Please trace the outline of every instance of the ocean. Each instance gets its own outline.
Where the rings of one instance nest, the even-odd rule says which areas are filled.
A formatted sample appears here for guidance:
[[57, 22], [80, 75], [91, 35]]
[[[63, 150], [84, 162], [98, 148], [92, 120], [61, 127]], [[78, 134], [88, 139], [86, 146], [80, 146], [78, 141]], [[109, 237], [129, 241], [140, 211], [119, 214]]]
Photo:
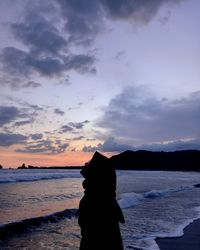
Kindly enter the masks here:
[[[80, 237], [80, 229], [77, 222], [78, 216], [78, 207], [79, 201], [83, 195], [82, 183], [83, 179], [78, 170], [34, 169], [17, 170], [4, 169], [0, 171], [0, 249], [64, 249], [75, 250], [79, 249]], [[155, 241], [156, 237], [172, 237], [181, 236], [185, 227], [194, 220], [200, 217], [200, 189], [193, 186], [200, 183], [200, 173], [192, 172], [139, 171], [117, 171], [117, 198], [125, 217], [126, 223], [121, 225], [120, 224], [124, 247], [126, 249], [159, 250], [159, 248]]]

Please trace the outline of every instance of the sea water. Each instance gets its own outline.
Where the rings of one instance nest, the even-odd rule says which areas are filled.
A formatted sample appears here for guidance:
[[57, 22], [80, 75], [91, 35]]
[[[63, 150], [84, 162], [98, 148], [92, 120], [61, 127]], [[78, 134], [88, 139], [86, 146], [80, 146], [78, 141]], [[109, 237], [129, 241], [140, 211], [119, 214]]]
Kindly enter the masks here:
[[[83, 194], [82, 182], [83, 180], [78, 170], [35, 169], [31, 170], [0, 170], [0, 235], [3, 235], [0, 245], [0, 249], [61, 249], [78, 250], [80, 241], [80, 229], [77, 222], [79, 201]], [[194, 220], [200, 217], [200, 189], [194, 187], [194, 185], [200, 183], [200, 173], [192, 172], [138, 171], [117, 171], [117, 198], [125, 217], [126, 223], [121, 226], [122, 237], [125, 249], [159, 250], [155, 240], [156, 237], [182, 236], [184, 227]]]

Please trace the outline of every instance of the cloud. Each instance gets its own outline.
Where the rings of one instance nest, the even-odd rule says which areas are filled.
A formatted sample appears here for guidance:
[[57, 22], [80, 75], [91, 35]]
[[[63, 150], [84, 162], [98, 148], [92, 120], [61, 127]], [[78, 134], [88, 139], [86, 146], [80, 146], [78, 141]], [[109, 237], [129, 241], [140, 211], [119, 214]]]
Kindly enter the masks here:
[[73, 130], [73, 128], [67, 125], [63, 125], [61, 128], [60, 134], [61, 133], [65, 133]]
[[93, 152], [97, 151], [108, 152], [120, 152], [128, 150], [134, 150], [134, 147], [133, 147], [129, 145], [122, 144], [118, 144], [113, 137], [111, 137], [106, 140], [105, 141], [102, 145], [100, 142], [97, 146], [93, 146], [89, 145], [90, 146], [84, 146], [82, 150], [82, 151], [87, 152]]
[[146, 0], [115, 0], [117, 1], [109, 0], [100, 0], [107, 13], [108, 17], [115, 19], [122, 19], [124, 20], [131, 19], [137, 23], [144, 24], [145, 24], [151, 21], [152, 19], [158, 12], [161, 7], [166, 4], [176, 4], [182, 1], [183, 0], [150, 0], [152, 1]]
[[74, 134], [76, 132], [74, 131], [75, 129], [79, 130], [83, 128], [85, 125], [86, 124], [90, 122], [87, 120], [86, 120], [82, 122], [70, 122], [67, 124], [62, 126], [60, 132], [58, 133], [64, 133], [68, 132], [73, 131]]
[[[7, 74], [7, 79], [11, 75], [20, 79], [17, 83], [13, 78], [7, 81], [8, 85], [15, 89], [33, 87], [33, 88], [41, 86], [33, 81], [24, 82], [36, 73], [43, 77], [63, 77], [72, 70], [82, 74], [88, 73], [96, 74], [95, 64], [96, 60], [95, 56], [88, 52], [85, 45], [91, 45], [95, 38], [102, 30], [108, 19], [113, 22], [118, 21], [132, 21], [137, 24], [146, 24], [152, 20], [162, 6], [166, 5], [175, 5], [183, 0], [124, 0], [92, 0], [94, 1], [86, 0], [55, 0], [53, 1], [27, 1], [27, 4], [23, 4], [23, 10], [21, 18], [10, 24], [11, 31], [17, 40], [16, 47], [12, 46], [5, 47], [1, 52], [0, 59], [3, 67], [3, 71]], [[74, 51], [83, 51], [84, 48], [85, 53], [74, 54]]]
[[20, 113], [18, 109], [16, 107], [12, 106], [0, 106], [0, 126], [7, 124], [18, 118], [18, 117]]
[[119, 152], [117, 153], [123, 152], [129, 150], [135, 151], [139, 150], [160, 151], [165, 151], [169, 152], [169, 151], [190, 150], [200, 150], [200, 139], [190, 140], [184, 141], [182, 140], [174, 141], [166, 143], [162, 143], [146, 144], [138, 146], [134, 146], [123, 144], [117, 143], [115, 139], [113, 137], [109, 137], [103, 144], [100, 143], [96, 146], [84, 146], [82, 149], [83, 152], [93, 152], [97, 151], [108, 152]]
[[[12, 90], [18, 90], [22, 87], [24, 88], [28, 88], [27, 83], [27, 78], [26, 80], [22, 77], [17, 76], [12, 74], [7, 74], [6, 71], [8, 70], [5, 70], [5, 72], [1, 72], [0, 79], [0, 86], [7, 86], [5, 87], [9, 86]], [[2, 60], [1, 56], [2, 54], [1, 52], [0, 56], [0, 60]], [[6, 67], [5, 64], [4, 67]]]
[[57, 0], [57, 1], [60, 6], [61, 11], [63, 18], [65, 21], [65, 29], [69, 35], [69, 42], [72, 43], [85, 45], [89, 45], [93, 40], [99, 31], [103, 22], [100, 2], [95, 0], [91, 1], [85, 0], [86, 1], [76, 0], [67, 0], [69, 1], [61, 0]]
[[54, 111], [54, 113], [60, 115], [64, 115], [65, 113], [65, 112], [57, 108], [55, 108]]
[[120, 61], [122, 57], [126, 54], [125, 50], [122, 50], [118, 52], [117, 53], [114, 57], [114, 59], [118, 61], [119, 59]]
[[24, 144], [28, 138], [28, 137], [21, 134], [7, 133], [0, 133], [0, 146], [7, 146], [5, 147], [17, 144]]
[[33, 120], [23, 120], [25, 121], [21, 121], [15, 122], [14, 126], [21, 126], [33, 123]]
[[[20, 102], [20, 100], [17, 104], [18, 107], [12, 106], [0, 106], [0, 126], [8, 125], [9, 124], [14, 130], [14, 127], [19, 126], [21, 126], [33, 123], [38, 115], [39, 113], [39, 111], [43, 111], [43, 108], [42, 108], [37, 105], [32, 105], [26, 102]], [[11, 97], [10, 101], [13, 101]]]
[[101, 149], [101, 144], [96, 145], [98, 146], [94, 146], [88, 145], [90, 146], [84, 146], [82, 149], [83, 152], [91, 152], [100, 151]]
[[131, 87], [125, 89], [118, 95], [113, 98], [105, 109], [104, 114], [101, 119], [97, 122], [97, 126], [106, 129], [113, 137], [121, 139], [125, 141], [131, 141], [132, 145], [140, 145], [146, 143], [151, 143], [186, 139], [191, 138], [199, 138], [200, 136], [199, 126], [200, 122], [200, 92], [195, 92], [184, 98], [175, 100], [171, 100], [163, 99], [159, 100], [142, 90]]
[[27, 77], [32, 73], [37, 72], [42, 75], [47, 76], [52, 76], [56, 74], [60, 74], [64, 69], [64, 63], [58, 59], [49, 56], [45, 56], [41, 57], [31, 52], [30, 53], [16, 48], [14, 47], [7, 47], [3, 49], [1, 56], [1, 60], [3, 64], [4, 70], [8, 73], [13, 74], [19, 76]]
[[24, 105], [32, 109], [36, 112], [39, 111], [43, 111], [44, 110], [41, 106], [30, 104], [26, 102], [20, 104], [23, 105]]
[[54, 57], [52, 56], [38, 55], [32, 52], [26, 52], [28, 51], [18, 49], [14, 47], [7, 47], [3, 49], [0, 59], [3, 65], [4, 70], [9, 74], [13, 74], [20, 77], [27, 77], [36, 72], [37, 73], [43, 76], [48, 76], [48, 77], [57, 75], [61, 75], [63, 72], [73, 70], [83, 74], [86, 73], [94, 73], [95, 69], [93, 66], [95, 59], [93, 56], [81, 54], [74, 55], [70, 54], [66, 56]]
[[77, 136], [79, 137], [75, 137], [70, 140], [76, 141], [81, 140], [85, 138], [84, 136]]
[[31, 139], [34, 140], [39, 140], [43, 138], [43, 134], [39, 133], [35, 133], [37, 134], [31, 134]]
[[191, 139], [193, 140], [188, 140], [184, 141], [182, 140], [174, 141], [162, 144], [155, 144], [143, 145], [139, 147], [135, 147], [136, 150], [142, 150], [140, 149], [155, 151], [171, 151], [188, 150], [200, 150], [200, 139]]
[[[96, 60], [94, 56], [84, 52], [85, 54], [80, 53], [76, 54], [72, 53], [70, 48], [69, 35], [62, 29], [63, 18], [59, 15], [55, 18], [58, 9], [55, 6], [55, 0], [47, 3], [37, 2], [37, 4], [30, 2], [24, 10], [24, 17], [14, 23], [10, 24], [11, 30], [17, 41], [21, 42], [23, 46], [15, 45], [18, 47], [12, 46], [4, 47], [1, 52], [0, 56], [0, 60], [3, 67], [4, 74], [7, 74], [7, 84], [15, 89], [31, 87], [39, 87], [40, 85], [33, 81], [29, 81], [26, 83], [23, 82], [36, 73], [43, 77], [64, 76], [64, 73], [74, 70], [81, 74], [90, 73], [95, 73], [96, 71], [94, 64]], [[20, 80], [17, 82], [9, 76], [11, 75]]]
[[88, 45], [93, 41], [96, 36], [102, 29], [105, 23], [105, 18], [115, 21], [116, 19], [125, 21], [130, 20], [138, 24], [146, 24], [152, 20], [158, 12], [160, 8], [164, 5], [174, 5], [184, 0], [133, 0], [92, 0], [94, 1], [86, 0], [83, 1], [79, 0], [57, 0], [57, 1], [61, 8], [61, 12], [64, 20], [65, 20], [65, 28], [69, 36], [69, 41], [77, 44]]
[[20, 23], [16, 23], [11, 25], [13, 31], [16, 37], [29, 47], [33, 52], [38, 54], [43, 53], [47, 53], [57, 55], [59, 51], [65, 48], [67, 44], [67, 42], [56, 27], [54, 26], [52, 22], [41, 15], [32, 10], [24, 19], [24, 21]]
[[67, 143], [63, 143], [63, 144], [59, 141], [55, 141], [48, 139], [44, 140], [41, 140], [36, 142], [30, 143], [27, 145], [22, 149], [17, 149], [16, 152], [25, 153], [42, 154], [46, 154], [51, 155], [64, 153], [65, 151], [69, 146], [69, 144]]
[[90, 123], [88, 122], [90, 121], [86, 120], [82, 122], [70, 122], [69, 125], [70, 126], [74, 128], [79, 129], [83, 128], [85, 124]]
[[130, 150], [134, 148], [128, 145], [123, 144], [119, 144], [115, 141], [113, 137], [108, 138], [104, 143], [103, 143], [101, 147], [102, 147], [102, 151], [107, 152], [118, 152], [128, 150]]
[[28, 53], [24, 51], [18, 49], [14, 47], [7, 47], [3, 49], [1, 54], [0, 57], [2, 63], [5, 71], [11, 74], [18, 75], [27, 76], [29, 75], [31, 70], [29, 65], [30, 63], [30, 59]]
[[72, 69], [79, 72], [83, 74], [88, 72], [94, 74], [96, 73], [96, 71], [93, 65], [96, 60], [94, 56], [87, 55], [81, 54], [77, 54], [79, 55], [70, 55], [66, 57], [64, 57], [64, 64], [65, 70], [72, 70]]
[[41, 86], [41, 84], [37, 82], [33, 81], [29, 81], [21, 86], [23, 87], [21, 88], [36, 88]]

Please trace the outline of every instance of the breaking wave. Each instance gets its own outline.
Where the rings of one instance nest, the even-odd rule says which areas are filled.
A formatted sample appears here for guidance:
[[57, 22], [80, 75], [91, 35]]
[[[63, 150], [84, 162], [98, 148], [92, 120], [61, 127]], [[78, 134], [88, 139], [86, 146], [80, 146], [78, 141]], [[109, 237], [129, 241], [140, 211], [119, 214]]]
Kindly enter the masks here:
[[137, 205], [150, 201], [150, 200], [160, 198], [169, 196], [175, 193], [187, 190], [193, 188], [188, 186], [184, 186], [182, 187], [172, 188], [160, 190], [153, 190], [143, 193], [133, 193], [135, 192], [127, 193], [122, 193], [121, 195], [121, 199], [118, 200], [118, 202], [121, 208], [124, 209], [136, 206]]
[[27, 169], [23, 170], [1, 170], [0, 179], [0, 183], [26, 182], [42, 180], [60, 179], [65, 178], [79, 178], [81, 177], [80, 172], [79, 170], [71, 170], [63, 169], [65, 170], [57, 169], [39, 169], [41, 170], [35, 169], [33, 170]]
[[33, 218], [21, 220], [22, 221], [13, 222], [6, 224], [0, 226], [0, 240], [10, 237], [13, 235], [23, 233], [28, 231], [32, 231], [35, 228], [39, 226], [43, 223], [53, 223], [58, 222], [63, 219], [75, 217], [79, 216], [78, 215], [78, 209], [67, 209], [62, 211], [51, 214], [50, 215]]

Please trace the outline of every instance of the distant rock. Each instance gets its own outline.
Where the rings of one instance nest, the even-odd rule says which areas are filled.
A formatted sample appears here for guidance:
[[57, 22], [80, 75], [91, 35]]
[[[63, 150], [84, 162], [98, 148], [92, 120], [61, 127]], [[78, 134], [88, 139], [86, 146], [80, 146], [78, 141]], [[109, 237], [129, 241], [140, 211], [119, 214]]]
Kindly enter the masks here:
[[0, 169], [3, 169], [3, 167], [4, 166], [0, 165]]
[[37, 168], [37, 167], [30, 165], [28, 165], [28, 169], [33, 169]]
[[196, 188], [200, 188], [200, 184], [195, 184], [194, 187]]
[[18, 169], [27, 169], [27, 166], [26, 168], [25, 163], [23, 163], [21, 167], [18, 167]]

